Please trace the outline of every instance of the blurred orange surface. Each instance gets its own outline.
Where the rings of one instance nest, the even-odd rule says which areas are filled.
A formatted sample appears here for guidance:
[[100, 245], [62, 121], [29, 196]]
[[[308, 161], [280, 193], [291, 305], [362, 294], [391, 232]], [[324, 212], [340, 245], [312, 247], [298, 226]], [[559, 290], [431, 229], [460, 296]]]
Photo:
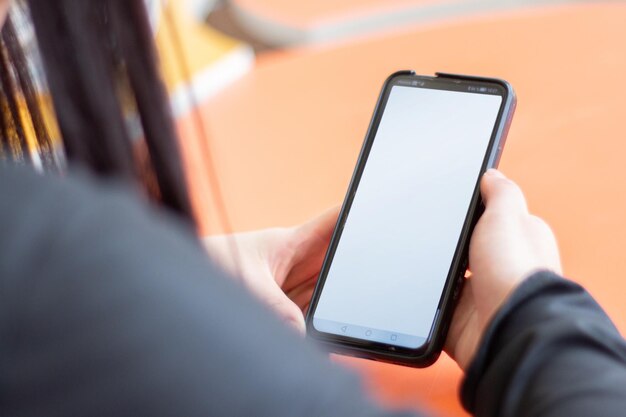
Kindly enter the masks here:
[[[210, 129], [210, 143], [227, 208], [235, 231], [299, 223], [330, 206], [341, 204], [380, 88], [387, 75], [399, 69], [413, 69], [425, 75], [441, 71], [501, 77], [511, 82], [518, 94], [518, 107], [500, 168], [524, 188], [532, 211], [550, 222], [560, 243], [566, 275], [584, 284], [610, 314], [622, 331], [626, 329], [625, 277], [626, 273], [626, 166], [626, 140], [622, 123], [626, 120], [626, 46], [626, 3], [608, 3], [555, 7], [487, 16], [347, 43], [302, 50], [264, 59], [256, 69], [203, 106], [201, 112]], [[434, 366], [423, 371], [352, 359], [339, 359], [363, 374], [375, 395], [394, 407], [428, 408], [442, 415], [465, 415], [456, 399], [461, 373], [450, 359], [444, 357]], [[180, 122], [196, 205], [203, 216], [204, 232], [219, 231], [198, 138], [191, 117]]]

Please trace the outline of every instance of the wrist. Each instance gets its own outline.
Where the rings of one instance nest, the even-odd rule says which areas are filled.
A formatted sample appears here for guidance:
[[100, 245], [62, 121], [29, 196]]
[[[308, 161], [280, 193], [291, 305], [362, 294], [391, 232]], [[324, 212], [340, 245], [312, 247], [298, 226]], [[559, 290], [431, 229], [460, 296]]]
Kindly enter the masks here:
[[569, 282], [552, 272], [551, 270], [537, 270], [517, 285], [493, 316], [477, 339], [476, 348], [467, 362], [465, 370], [466, 374], [461, 386], [461, 395], [464, 408], [470, 412], [475, 411], [475, 399], [480, 382], [498, 354], [504, 347], [503, 343], [510, 342], [510, 337], [501, 337], [512, 324], [520, 309], [530, 301], [545, 293], [548, 288], [565, 284]]

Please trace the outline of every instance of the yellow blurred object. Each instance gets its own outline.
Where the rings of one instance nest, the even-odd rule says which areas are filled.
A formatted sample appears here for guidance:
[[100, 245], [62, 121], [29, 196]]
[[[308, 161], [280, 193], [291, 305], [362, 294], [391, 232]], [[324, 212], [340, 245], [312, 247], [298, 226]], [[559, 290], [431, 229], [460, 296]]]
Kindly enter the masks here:
[[254, 61], [254, 50], [248, 45], [221, 33], [196, 20], [186, 9], [185, 2], [171, 1], [164, 4], [154, 20], [156, 27], [156, 39], [167, 86], [172, 98], [172, 105], [175, 115], [182, 115], [192, 108], [195, 100], [202, 102], [245, 74], [252, 68]]

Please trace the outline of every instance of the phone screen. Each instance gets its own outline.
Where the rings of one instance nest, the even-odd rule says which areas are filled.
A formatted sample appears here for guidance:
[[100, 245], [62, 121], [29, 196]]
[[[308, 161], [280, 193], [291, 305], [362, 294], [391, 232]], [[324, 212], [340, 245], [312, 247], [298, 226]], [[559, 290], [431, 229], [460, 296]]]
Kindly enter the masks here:
[[429, 337], [442, 294], [468, 213], [503, 100], [501, 92], [496, 89], [488, 89], [493, 94], [472, 92], [472, 87], [448, 87], [400, 85], [395, 84], [391, 88], [364, 168], [313, 314], [313, 327], [319, 332], [416, 349], [423, 345]]

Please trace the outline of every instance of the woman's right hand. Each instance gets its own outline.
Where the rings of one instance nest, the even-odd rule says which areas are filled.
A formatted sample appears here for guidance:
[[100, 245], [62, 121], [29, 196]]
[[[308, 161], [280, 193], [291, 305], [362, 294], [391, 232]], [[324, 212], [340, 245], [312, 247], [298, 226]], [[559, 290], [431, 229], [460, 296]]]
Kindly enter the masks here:
[[481, 192], [485, 206], [485, 210], [474, 231], [470, 245], [469, 262], [471, 274], [467, 281], [451, 325], [446, 344], [446, 350], [463, 369], [467, 368], [490, 321], [512, 292], [527, 278], [534, 272], [541, 270], [550, 270], [558, 274], [562, 272], [558, 249], [554, 235], [548, 225], [536, 216], [529, 214], [523, 193], [517, 185], [498, 171], [490, 169], [484, 176], [481, 182]]

